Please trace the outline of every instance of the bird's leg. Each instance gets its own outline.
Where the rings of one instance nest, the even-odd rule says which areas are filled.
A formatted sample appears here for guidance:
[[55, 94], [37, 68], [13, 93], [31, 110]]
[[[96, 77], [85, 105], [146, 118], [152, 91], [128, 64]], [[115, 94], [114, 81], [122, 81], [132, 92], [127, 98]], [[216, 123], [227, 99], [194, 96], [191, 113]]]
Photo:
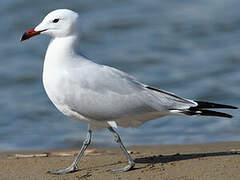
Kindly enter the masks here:
[[108, 127], [108, 130], [113, 133], [115, 142], [119, 144], [121, 149], [126, 157], [127, 157], [128, 161], [129, 164], [126, 166], [120, 169], [112, 170], [114, 172], [124, 172], [130, 170], [134, 167], [135, 164], [129, 153], [127, 151], [121, 140], [120, 136], [118, 134], [112, 127]]
[[83, 143], [82, 147], [80, 151], [77, 155], [73, 162], [70, 166], [65, 169], [58, 170], [54, 171], [48, 171], [48, 173], [53, 174], [65, 174], [77, 171], [78, 169], [78, 162], [82, 156], [83, 156], [84, 152], [87, 148], [91, 142], [92, 134], [92, 132], [89, 127], [88, 130], [87, 136]]

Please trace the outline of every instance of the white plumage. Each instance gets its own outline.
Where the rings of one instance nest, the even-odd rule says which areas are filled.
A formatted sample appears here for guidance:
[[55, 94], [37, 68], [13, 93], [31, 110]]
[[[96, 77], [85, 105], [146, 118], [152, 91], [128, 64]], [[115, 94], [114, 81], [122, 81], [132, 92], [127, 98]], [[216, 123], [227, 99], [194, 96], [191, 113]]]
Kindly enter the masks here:
[[[187, 109], [192, 106], [198, 105], [192, 101], [170, 95], [170, 93], [158, 92], [148, 89], [142, 84], [127, 74], [114, 68], [94, 63], [77, 52], [79, 41], [79, 31], [73, 31], [72, 36], [62, 37], [62, 36], [53, 38], [47, 50], [44, 64], [43, 77], [43, 81], [46, 92], [51, 100], [59, 110], [68, 116], [78, 120], [88, 122], [91, 126], [104, 127], [110, 126], [106, 121], [115, 121], [119, 125], [124, 127], [131, 126], [138, 126], [147, 121], [171, 113], [170, 109]], [[60, 15], [63, 10], [58, 10], [49, 14], [46, 18], [49, 19], [54, 19], [54, 17]], [[42, 23], [34, 29], [37, 31], [47, 28], [45, 24], [47, 20], [44, 19]], [[52, 32], [45, 31], [43, 34], [52, 34]]]
[[129, 165], [117, 171], [126, 171], [132, 168], [135, 164], [123, 145], [119, 136], [114, 130], [117, 126], [130, 127], [128, 126], [136, 127], [149, 120], [171, 114], [182, 113], [189, 115], [199, 114], [202, 115], [211, 115], [227, 117], [232, 116], [222, 113], [203, 109], [206, 108], [235, 108], [231, 106], [221, 105], [210, 103], [197, 102], [179, 97], [171, 93], [142, 84], [129, 75], [112, 67], [96, 64], [85, 57], [78, 52], [80, 39], [80, 27], [78, 14], [70, 10], [64, 9], [60, 9], [49, 13], [37, 27], [26, 32], [21, 39], [22, 41], [39, 34], [46, 34], [52, 36], [52, 39], [47, 50], [44, 63], [43, 74], [43, 81], [44, 87], [48, 96], [55, 106], [64, 114], [74, 119], [89, 123], [88, 135], [81, 150], [72, 165], [65, 169], [51, 172], [51, 173], [60, 174], [71, 172], [77, 170], [77, 163], [84, 151], [91, 142], [91, 129], [96, 128], [108, 128], [114, 135], [116, 140], [128, 159]]

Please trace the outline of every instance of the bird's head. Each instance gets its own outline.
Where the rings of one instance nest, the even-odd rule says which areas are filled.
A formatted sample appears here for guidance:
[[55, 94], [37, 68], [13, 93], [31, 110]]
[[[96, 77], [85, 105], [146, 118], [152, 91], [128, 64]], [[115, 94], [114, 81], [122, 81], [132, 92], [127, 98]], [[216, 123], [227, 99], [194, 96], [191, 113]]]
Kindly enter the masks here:
[[55, 38], [56, 37], [64, 37], [76, 35], [79, 33], [79, 15], [75, 12], [71, 10], [67, 9], [59, 9], [51, 12], [47, 15], [39, 25], [34, 28], [29, 30], [24, 33], [20, 40], [23, 41], [29, 39], [34, 36], [41, 34], [46, 34], [51, 36]]

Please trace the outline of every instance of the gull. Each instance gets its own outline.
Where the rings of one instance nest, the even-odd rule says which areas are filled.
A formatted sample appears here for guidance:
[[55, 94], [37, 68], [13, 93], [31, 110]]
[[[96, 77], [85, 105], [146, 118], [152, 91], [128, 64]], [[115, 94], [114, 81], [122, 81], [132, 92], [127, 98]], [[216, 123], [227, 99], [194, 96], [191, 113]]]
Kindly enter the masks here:
[[128, 161], [127, 165], [120, 169], [113, 170], [113, 172], [119, 172], [131, 170], [135, 165], [134, 161], [123, 144], [119, 135], [116, 131], [117, 126], [126, 127], [137, 127], [150, 120], [169, 115], [183, 114], [188, 115], [217, 116], [221, 117], [232, 118], [232, 116], [226, 113], [208, 110], [212, 108], [220, 108], [237, 109], [237, 107], [215, 103], [191, 100], [180, 97], [174, 94], [142, 83], [126, 73], [112, 67], [98, 64], [90, 60], [79, 52], [80, 34], [80, 22], [78, 13], [68, 9], [58, 9], [49, 13], [36, 27], [25, 32], [20, 40], [23, 41], [37, 35], [42, 34], [50, 35], [52, 37], [45, 56], [43, 71], [43, 84], [46, 92], [49, 98], [59, 111], [72, 119], [88, 123], [88, 129], [86, 138], [83, 143], [82, 148], [71, 165], [67, 168], [48, 172], [54, 174], [65, 174], [79, 170], [78, 166], [78, 162], [91, 142], [92, 135], [92, 131], [98, 128], [106, 128], [113, 134], [115, 142], [118, 143]]

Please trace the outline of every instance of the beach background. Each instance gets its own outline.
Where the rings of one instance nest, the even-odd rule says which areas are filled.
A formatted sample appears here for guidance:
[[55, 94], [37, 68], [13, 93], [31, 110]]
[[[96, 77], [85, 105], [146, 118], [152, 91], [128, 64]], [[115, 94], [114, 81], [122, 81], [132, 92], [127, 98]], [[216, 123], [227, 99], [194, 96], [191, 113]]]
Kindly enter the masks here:
[[[34, 27], [43, 19], [48, 12], [60, 8], [68, 8], [76, 11], [80, 14], [82, 22], [82, 40], [80, 48], [82, 52], [96, 62], [116, 67], [134, 76], [139, 80], [150, 85], [169, 91], [190, 99], [210, 101], [234, 105], [239, 107], [240, 97], [240, 15], [239, 10], [240, 0], [204, 0], [198, 1], [180, 0], [101, 0], [75, 1], [51, 0], [53, 1], [9, 0], [0, 2], [0, 89], [0, 151], [11, 151], [57, 149], [74, 149], [80, 147], [87, 131], [87, 124], [71, 120], [60, 113], [51, 103], [45, 93], [42, 84], [42, 70], [44, 55], [50, 38], [45, 36], [39, 36], [23, 43], [18, 42], [20, 38], [25, 31]], [[229, 110], [225, 112], [232, 114], [235, 118], [229, 119], [210, 117], [204, 117], [170, 116], [148, 122], [136, 129], [132, 128], [118, 129], [123, 141], [127, 146], [140, 145], [179, 144], [206, 143], [230, 141], [240, 141], [240, 116], [238, 110]], [[111, 147], [116, 146], [112, 140], [112, 136], [107, 130], [94, 132], [92, 147]]]

